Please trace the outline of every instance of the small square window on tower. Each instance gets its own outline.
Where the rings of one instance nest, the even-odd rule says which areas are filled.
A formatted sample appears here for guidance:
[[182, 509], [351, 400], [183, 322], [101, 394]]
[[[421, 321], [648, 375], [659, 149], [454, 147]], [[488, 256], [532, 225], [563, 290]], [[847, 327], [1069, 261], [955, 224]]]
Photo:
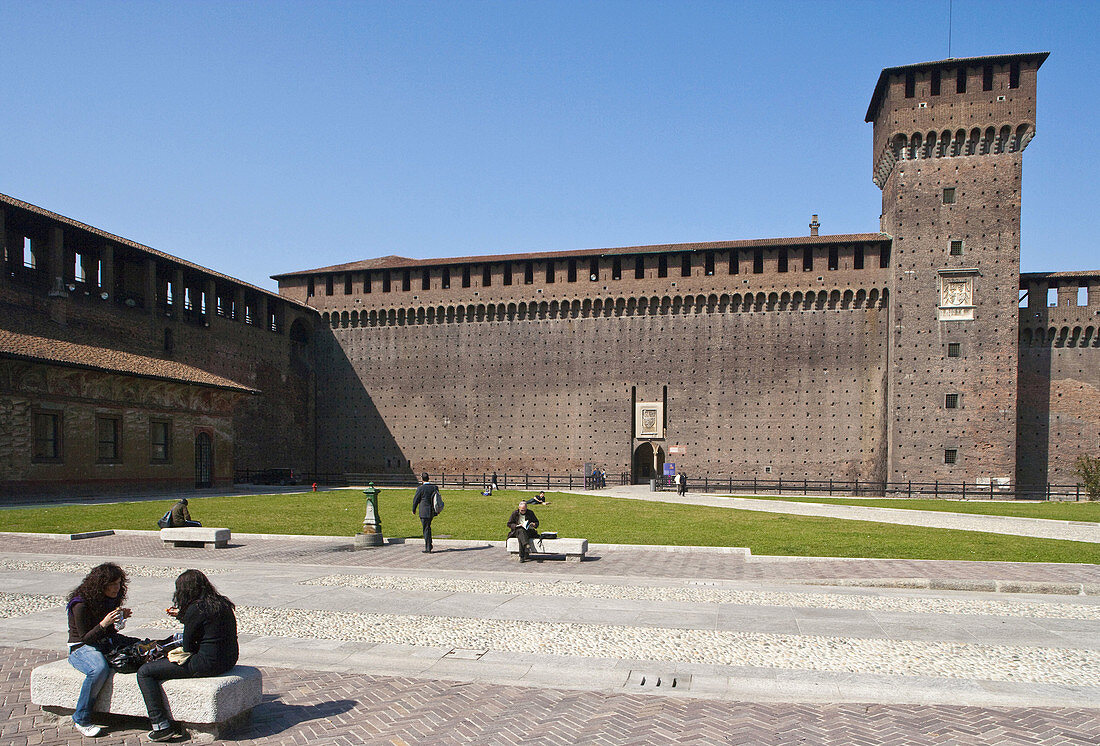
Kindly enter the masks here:
[[944, 449], [944, 463], [949, 465], [957, 463], [957, 449]]
[[947, 346], [947, 356], [950, 358], [955, 358], [960, 357], [961, 353], [961, 344], [957, 342], [949, 342]]
[[948, 187], [943, 189], [943, 204], [954, 204], [956, 201], [956, 187]]
[[959, 406], [959, 393], [947, 393], [945, 396], [945, 409], [957, 409]]
[[963, 240], [951, 240], [950, 243], [949, 254], [953, 256], [959, 256], [963, 254]]

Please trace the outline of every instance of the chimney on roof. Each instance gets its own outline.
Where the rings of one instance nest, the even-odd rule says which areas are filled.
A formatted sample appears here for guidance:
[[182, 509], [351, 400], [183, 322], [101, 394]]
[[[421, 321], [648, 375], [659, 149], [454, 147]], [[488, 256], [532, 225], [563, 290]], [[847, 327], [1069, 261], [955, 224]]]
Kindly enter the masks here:
[[818, 214], [813, 214], [811, 218], [811, 222], [809, 224], [810, 232], [810, 236], [814, 237], [819, 235], [819, 229], [820, 225], [818, 221]]

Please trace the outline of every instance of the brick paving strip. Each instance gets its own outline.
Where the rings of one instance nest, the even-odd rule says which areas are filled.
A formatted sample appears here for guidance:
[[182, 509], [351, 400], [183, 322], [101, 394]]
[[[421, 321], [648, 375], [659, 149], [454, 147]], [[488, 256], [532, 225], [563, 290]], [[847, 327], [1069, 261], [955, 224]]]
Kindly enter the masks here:
[[[407, 744], [411, 746], [434, 744], [763, 744], [991, 744], [1041, 743], [1047, 746], [1100, 742], [1100, 715], [1095, 710], [1076, 708], [998, 708], [837, 704], [762, 704], [493, 685], [264, 667], [265, 695], [249, 727], [237, 733], [232, 742], [243, 744]], [[34, 666], [58, 658], [56, 651], [0, 648], [0, 740], [7, 746], [92, 743], [114, 746], [144, 744], [145, 725], [139, 721], [115, 722], [107, 735], [95, 739], [81, 739], [66, 722], [48, 723], [41, 710], [29, 702], [29, 673]]]

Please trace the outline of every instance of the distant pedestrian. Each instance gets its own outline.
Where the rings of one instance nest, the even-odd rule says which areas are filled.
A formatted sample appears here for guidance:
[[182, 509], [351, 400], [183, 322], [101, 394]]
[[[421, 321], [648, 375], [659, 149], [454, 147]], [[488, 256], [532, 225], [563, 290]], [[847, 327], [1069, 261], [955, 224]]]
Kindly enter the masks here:
[[682, 478], [680, 473], [676, 473], [673, 477], [673, 483], [675, 490], [678, 495], [680, 494], [680, 487]]
[[422, 553], [432, 553], [432, 531], [431, 526], [432, 520], [435, 516], [435, 499], [438, 492], [438, 487], [431, 483], [427, 473], [421, 473], [421, 480], [422, 484], [417, 488], [412, 505], [412, 511], [419, 516], [422, 524], [425, 548]]
[[688, 487], [686, 473], [681, 472], [677, 475], [679, 479], [679, 495], [683, 496], [686, 495]]
[[495, 490], [499, 489], [498, 484], [498, 477], [496, 472], [494, 471], [491, 478], [491, 491], [495, 491]]

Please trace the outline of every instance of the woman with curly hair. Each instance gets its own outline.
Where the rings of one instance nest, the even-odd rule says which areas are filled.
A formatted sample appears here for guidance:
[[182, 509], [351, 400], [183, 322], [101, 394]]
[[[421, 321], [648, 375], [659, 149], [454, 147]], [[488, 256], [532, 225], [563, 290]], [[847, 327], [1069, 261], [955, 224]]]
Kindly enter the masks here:
[[131, 609], [122, 607], [127, 591], [127, 578], [125, 573], [116, 563], [108, 562], [96, 566], [68, 596], [67, 603], [69, 662], [85, 676], [72, 719], [74, 727], [83, 735], [93, 737], [101, 733], [101, 727], [90, 722], [91, 707], [110, 671], [104, 654], [121, 644], [127, 644], [136, 640], [118, 634], [117, 629], [131, 613]]
[[180, 663], [175, 662], [180, 658], [154, 660], [143, 664], [137, 673], [137, 681], [145, 702], [152, 728], [148, 735], [151, 741], [170, 741], [184, 736], [180, 726], [171, 720], [166, 710], [161, 680], [222, 675], [237, 663], [239, 653], [234, 603], [217, 591], [206, 576], [198, 570], [190, 569], [180, 574], [176, 581], [172, 607], [166, 611], [183, 623], [182, 650], [186, 658]]

